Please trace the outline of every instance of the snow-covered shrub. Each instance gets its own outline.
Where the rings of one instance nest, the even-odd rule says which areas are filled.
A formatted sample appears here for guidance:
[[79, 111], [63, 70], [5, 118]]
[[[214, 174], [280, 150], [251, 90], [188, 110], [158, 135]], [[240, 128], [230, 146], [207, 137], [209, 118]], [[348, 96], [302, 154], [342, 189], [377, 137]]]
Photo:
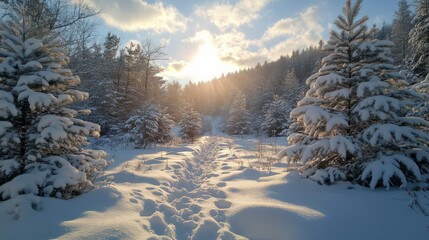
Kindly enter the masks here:
[[246, 108], [246, 99], [245, 95], [241, 92], [239, 92], [234, 99], [226, 121], [226, 130], [228, 134], [236, 135], [240, 135], [245, 134], [248, 132], [248, 112]]
[[168, 114], [166, 109], [164, 109], [160, 111], [160, 115], [158, 121], [158, 125], [157, 142], [162, 144], [167, 143], [172, 141], [174, 137], [173, 130], [175, 123], [172, 117]]
[[89, 189], [92, 185], [91, 181], [95, 174], [107, 165], [105, 152], [89, 150], [83, 148], [87, 143], [87, 136], [99, 137], [100, 127], [96, 124], [77, 119], [79, 112], [64, 106], [88, 99], [88, 94], [70, 88], [80, 83], [79, 77], [73, 75], [69, 69], [63, 68], [67, 63], [64, 49], [60, 48], [61, 42], [50, 34], [49, 30], [40, 28], [31, 18], [26, 17], [28, 6], [17, 4], [14, 12], [9, 13], [9, 18], [1, 23], [0, 30], [0, 57], [2, 61], [0, 65], [0, 194], [0, 200], [12, 198], [22, 194], [30, 194], [62, 198], [66, 199], [79, 194]]
[[182, 118], [179, 124], [181, 128], [180, 133], [180, 137], [185, 140], [193, 142], [201, 133], [202, 127], [202, 116], [197, 112], [189, 105], [184, 108], [184, 112], [182, 114]]
[[132, 140], [136, 146], [136, 147], [140, 147], [145, 148], [151, 143], [155, 143], [157, 139], [158, 129], [158, 121], [160, 117], [160, 113], [158, 108], [154, 105], [149, 103], [142, 106], [137, 112], [137, 114], [129, 118], [126, 122], [125, 128], [129, 131]]
[[306, 81], [310, 88], [306, 95], [291, 112], [292, 123], [291, 128], [293, 132], [288, 138], [289, 146], [280, 152], [279, 157], [286, 156], [289, 162], [302, 164], [301, 170], [317, 169], [306, 173], [306, 177], [323, 183], [329, 175], [329, 182], [345, 179], [375, 188], [377, 186], [400, 186], [405, 187], [408, 182], [427, 181], [422, 175], [429, 175], [429, 137], [427, 133], [429, 122], [409, 114], [414, 104], [409, 98], [419, 94], [402, 88], [408, 84], [392, 65], [393, 61], [388, 50], [394, 45], [389, 41], [374, 40], [372, 32], [368, 30], [365, 24], [367, 17], [357, 20], [361, 1], [357, 1], [354, 5], [348, 0], [344, 9], [345, 17], [341, 16], [334, 22], [341, 32], [332, 31], [328, 45], [324, 47], [332, 53], [322, 60], [323, 67]]
[[137, 114], [129, 118], [126, 122], [125, 128], [129, 132], [131, 141], [133, 141], [136, 147], [140, 147], [145, 148], [151, 144], [156, 143], [165, 143], [170, 141], [173, 139], [173, 135], [172, 130], [174, 126], [174, 122], [170, 116], [165, 110], [161, 110], [160, 107], [155, 104], [151, 103], [146, 103], [138, 110]]
[[287, 102], [282, 99], [275, 96], [274, 100], [268, 106], [267, 111], [264, 117], [264, 121], [262, 124], [262, 128], [265, 133], [269, 136], [279, 136], [284, 130], [288, 128], [289, 122], [289, 115], [291, 108]]

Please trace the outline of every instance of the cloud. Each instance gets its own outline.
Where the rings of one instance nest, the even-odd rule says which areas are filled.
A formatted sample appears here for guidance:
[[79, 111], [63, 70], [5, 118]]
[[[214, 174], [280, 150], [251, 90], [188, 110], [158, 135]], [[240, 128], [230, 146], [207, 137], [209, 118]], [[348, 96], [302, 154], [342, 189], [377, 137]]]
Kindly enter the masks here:
[[272, 26], [263, 34], [262, 41], [266, 42], [277, 38], [281, 41], [274, 46], [267, 49], [266, 53], [269, 60], [274, 60], [278, 58], [282, 55], [288, 54], [294, 50], [306, 48], [312, 45], [317, 45], [319, 41], [324, 37], [322, 35], [324, 30], [318, 21], [319, 17], [315, 7], [309, 7], [296, 18], [289, 18], [281, 19]]
[[175, 60], [176, 61], [172, 61], [168, 64], [167, 71], [171, 71], [175, 72], [173, 71], [179, 72], [183, 70], [187, 65], [187, 62], [186, 62], [182, 60], [179, 61]]
[[240, 0], [234, 5], [226, 3], [216, 3], [211, 6], [207, 7], [199, 7], [196, 11], [196, 15], [205, 18], [209, 20], [216, 26], [221, 30], [225, 30], [231, 27], [238, 27], [242, 25], [247, 24], [251, 22], [259, 17], [259, 11], [263, 9], [271, 0]]
[[101, 17], [107, 24], [116, 28], [126, 31], [151, 30], [157, 33], [167, 32], [171, 33], [186, 30], [187, 24], [187, 20], [173, 5], [165, 5], [161, 2], [149, 3], [143, 0], [104, 0], [100, 1], [94, 0], [84, 0], [88, 5], [102, 10]]
[[182, 61], [170, 62], [167, 68], [161, 75], [167, 79], [181, 79], [183, 83], [190, 80], [195, 82], [209, 80], [224, 73], [235, 71], [241, 69], [255, 66], [258, 62], [262, 63], [267, 60], [270, 61], [277, 60], [280, 56], [290, 54], [293, 50], [306, 48], [312, 45], [317, 45], [322, 38], [323, 28], [319, 22], [319, 17], [314, 7], [309, 7], [293, 18], [287, 18], [281, 19], [275, 23], [264, 32], [260, 38], [253, 39], [249, 39], [245, 33], [233, 27], [227, 31], [214, 32], [207, 30], [201, 30], [196, 32], [190, 37], [183, 40], [184, 43], [193, 46], [192, 48], [196, 50], [188, 60]]
[[317, 21], [318, 18], [314, 7], [309, 7], [303, 12], [299, 14], [299, 17], [295, 18], [285, 18], [278, 21], [265, 32], [262, 38], [263, 41], [271, 40], [278, 37], [287, 35], [296, 36], [309, 33], [307, 32], [319, 32], [323, 30], [321, 26]]

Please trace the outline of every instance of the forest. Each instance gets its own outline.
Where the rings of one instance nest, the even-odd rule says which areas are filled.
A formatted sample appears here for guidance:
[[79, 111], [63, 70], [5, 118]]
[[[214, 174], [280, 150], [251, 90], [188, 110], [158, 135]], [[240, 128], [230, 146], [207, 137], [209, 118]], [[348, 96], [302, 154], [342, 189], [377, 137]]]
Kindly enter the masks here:
[[[206, 81], [181, 83], [164, 79], [160, 73], [166, 70], [160, 63], [169, 57], [165, 46], [150, 39], [128, 43], [112, 32], [106, 32], [101, 41], [93, 38], [98, 26], [93, 20], [104, 12], [81, 1], [55, 0], [2, 0], [0, 26], [0, 210], [0, 232], [5, 232], [6, 239], [28, 239], [34, 230], [40, 239], [53, 238], [76, 239], [277, 239], [314, 239], [318, 232], [326, 239], [334, 230], [335, 223], [356, 213], [379, 217], [385, 226], [370, 231], [370, 239], [405, 239], [396, 230], [386, 231], [387, 225], [404, 226], [412, 239], [423, 239], [427, 234], [427, 218], [429, 210], [429, 0], [399, 1], [392, 22], [370, 26], [368, 17], [361, 10], [362, 0], [346, 0], [342, 12], [333, 22], [328, 39], [317, 39], [320, 44], [286, 53], [274, 61], [266, 61]], [[37, 223], [32, 231], [20, 234], [18, 229], [40, 219], [50, 219], [46, 225]], [[364, 233], [358, 230], [348, 233], [346, 229], [334, 233], [334, 239], [341, 239], [341, 234], [352, 234], [350, 239], [360, 239]], [[72, 204], [68, 214], [49, 214]], [[372, 222], [358, 223], [366, 217], [360, 214], [354, 226], [369, 226]], [[87, 224], [105, 217], [97, 227], [91, 228]], [[121, 224], [107, 221], [119, 216], [125, 221]], [[342, 211], [357, 203], [356, 212]], [[284, 227], [283, 223], [296, 224], [296, 230]], [[263, 216], [267, 223], [258, 223], [258, 216]], [[311, 231], [313, 222], [317, 222], [317, 231]], [[51, 232], [42, 230], [51, 228], [50, 222], [56, 225]], [[399, 213], [405, 218], [395, 222]], [[336, 200], [340, 208], [332, 207]], [[391, 200], [398, 199], [409, 204]]]

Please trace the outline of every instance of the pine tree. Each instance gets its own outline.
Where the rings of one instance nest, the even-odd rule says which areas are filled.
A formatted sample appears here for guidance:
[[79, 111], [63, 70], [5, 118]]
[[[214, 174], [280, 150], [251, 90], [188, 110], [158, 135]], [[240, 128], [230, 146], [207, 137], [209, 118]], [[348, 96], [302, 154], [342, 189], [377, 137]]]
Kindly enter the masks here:
[[310, 88], [305, 97], [291, 113], [293, 123], [291, 129], [295, 132], [287, 138], [290, 145], [281, 152], [279, 156], [287, 156], [289, 161], [303, 164], [304, 175], [323, 184], [345, 179], [364, 184], [374, 188], [379, 185], [387, 187], [394, 185], [406, 186], [407, 182], [428, 181], [423, 175], [428, 173], [429, 153], [428, 143], [429, 137], [424, 131], [428, 123], [422, 119], [405, 116], [413, 104], [399, 87], [407, 84], [392, 66], [393, 60], [389, 55], [389, 49], [394, 46], [392, 42], [373, 39], [374, 34], [366, 29], [365, 23], [368, 17], [356, 20], [360, 7], [361, 1], [357, 1], [354, 5], [348, 0], [344, 9], [344, 16], [340, 16], [335, 23], [341, 32], [333, 31], [327, 47], [332, 54], [323, 59], [323, 67], [306, 81]]
[[182, 114], [182, 118], [179, 124], [181, 128], [180, 132], [180, 136], [185, 140], [192, 142], [194, 142], [196, 138], [197, 137], [201, 134], [202, 126], [202, 119], [201, 115], [197, 112], [188, 104], [186, 105]]
[[417, 0], [416, 14], [413, 20], [414, 26], [410, 33], [410, 42], [412, 50], [412, 56], [414, 64], [414, 72], [422, 77], [420, 78], [425, 78], [426, 75], [429, 74], [429, 15], [429, 0]]
[[279, 136], [282, 132], [288, 128], [289, 124], [289, 114], [291, 110], [290, 104], [289, 104], [278, 96], [275, 96], [273, 102], [270, 103], [267, 109], [267, 111], [264, 117], [264, 121], [262, 124], [262, 128], [265, 133], [269, 136]]
[[392, 35], [391, 39], [395, 44], [395, 48], [393, 48], [393, 52], [395, 59], [397, 63], [401, 63], [405, 60], [410, 56], [410, 52], [409, 39], [410, 32], [413, 26], [412, 23], [412, 15], [408, 4], [406, 0], [401, 0], [398, 4], [399, 9], [395, 12], [395, 16], [393, 20], [392, 29]]
[[248, 132], [247, 126], [248, 128], [248, 113], [246, 107], [246, 99], [245, 95], [241, 92], [239, 92], [234, 99], [230, 110], [228, 116], [226, 129], [228, 134], [236, 135], [240, 135], [245, 134]]
[[76, 118], [79, 112], [64, 106], [69, 104], [88, 99], [88, 94], [70, 88], [80, 83], [79, 77], [73, 75], [69, 69], [62, 68], [68, 63], [63, 49], [57, 47], [62, 44], [55, 35], [51, 35], [51, 31], [38, 24], [35, 20], [28, 16], [28, 5], [13, 3], [13, 10], [2, 24], [0, 28], [0, 56], [2, 60], [0, 68], [0, 199], [5, 200], [21, 194], [31, 194], [56, 197], [66, 199], [88, 190], [92, 185], [91, 180], [100, 169], [104, 168], [108, 163], [104, 160], [106, 153], [83, 148], [87, 143], [87, 136], [98, 136], [101, 128], [96, 124], [86, 122]]

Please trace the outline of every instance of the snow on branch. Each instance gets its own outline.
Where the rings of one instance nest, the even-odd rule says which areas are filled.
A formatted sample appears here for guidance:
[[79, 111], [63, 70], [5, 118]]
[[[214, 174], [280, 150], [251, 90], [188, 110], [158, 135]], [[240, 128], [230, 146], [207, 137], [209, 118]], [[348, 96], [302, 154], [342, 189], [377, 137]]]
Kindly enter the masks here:
[[353, 113], [357, 113], [362, 121], [368, 121], [372, 117], [377, 117], [383, 120], [385, 119], [396, 111], [400, 110], [403, 107], [407, 105], [407, 102], [392, 97], [377, 95], [379, 96], [374, 96], [366, 98], [359, 102], [353, 109]]
[[340, 170], [338, 168], [332, 167], [328, 167], [324, 169], [319, 169], [315, 171], [313, 170], [315, 169], [310, 169], [304, 172], [302, 176], [307, 177], [312, 180], [321, 184], [332, 184], [338, 181], [346, 179], [346, 175]]
[[411, 143], [417, 142], [417, 139], [421, 139], [429, 142], [429, 135], [419, 130], [406, 126], [400, 126], [392, 124], [376, 124], [366, 129], [363, 133], [363, 140], [370, 144], [371, 146], [388, 145], [392, 144], [397, 145], [402, 144], [405, 142], [413, 142]]
[[341, 76], [335, 73], [329, 73], [329, 74], [321, 76], [320, 75], [314, 83], [313, 89], [314, 88], [318, 89], [317, 88], [326, 86], [327, 85], [335, 85], [343, 83], [345, 81], [344, 77]]
[[400, 166], [403, 166], [413, 174], [417, 180], [421, 180], [421, 174], [418, 165], [410, 158], [400, 154], [396, 154], [394, 155], [383, 155], [379, 157], [374, 161], [367, 164], [366, 165], [362, 173], [361, 180], [364, 181], [368, 178], [371, 178], [369, 185], [371, 189], [375, 188], [379, 182], [381, 180], [384, 187], [389, 188], [391, 184], [391, 179], [396, 176], [402, 182], [400, 187], [405, 188], [407, 184], [407, 179]]
[[369, 82], [363, 82], [358, 85], [357, 92], [357, 96], [360, 97], [364, 97], [365, 95], [365, 93], [370, 92], [374, 94], [382, 94], [384, 89], [389, 88], [390, 84], [380, 81], [373, 81]]
[[322, 108], [317, 106], [313, 106], [309, 105], [311, 106], [301, 106], [296, 108], [292, 110], [290, 114], [294, 117], [297, 116], [299, 120], [303, 120], [304, 124], [305, 125], [309, 125], [323, 121], [328, 122], [328, 120], [331, 119], [331, 114]]
[[18, 112], [18, 111], [14, 103], [13, 102], [13, 97], [11, 93], [0, 90], [0, 118], [2, 118], [6, 119], [10, 116], [17, 116]]

